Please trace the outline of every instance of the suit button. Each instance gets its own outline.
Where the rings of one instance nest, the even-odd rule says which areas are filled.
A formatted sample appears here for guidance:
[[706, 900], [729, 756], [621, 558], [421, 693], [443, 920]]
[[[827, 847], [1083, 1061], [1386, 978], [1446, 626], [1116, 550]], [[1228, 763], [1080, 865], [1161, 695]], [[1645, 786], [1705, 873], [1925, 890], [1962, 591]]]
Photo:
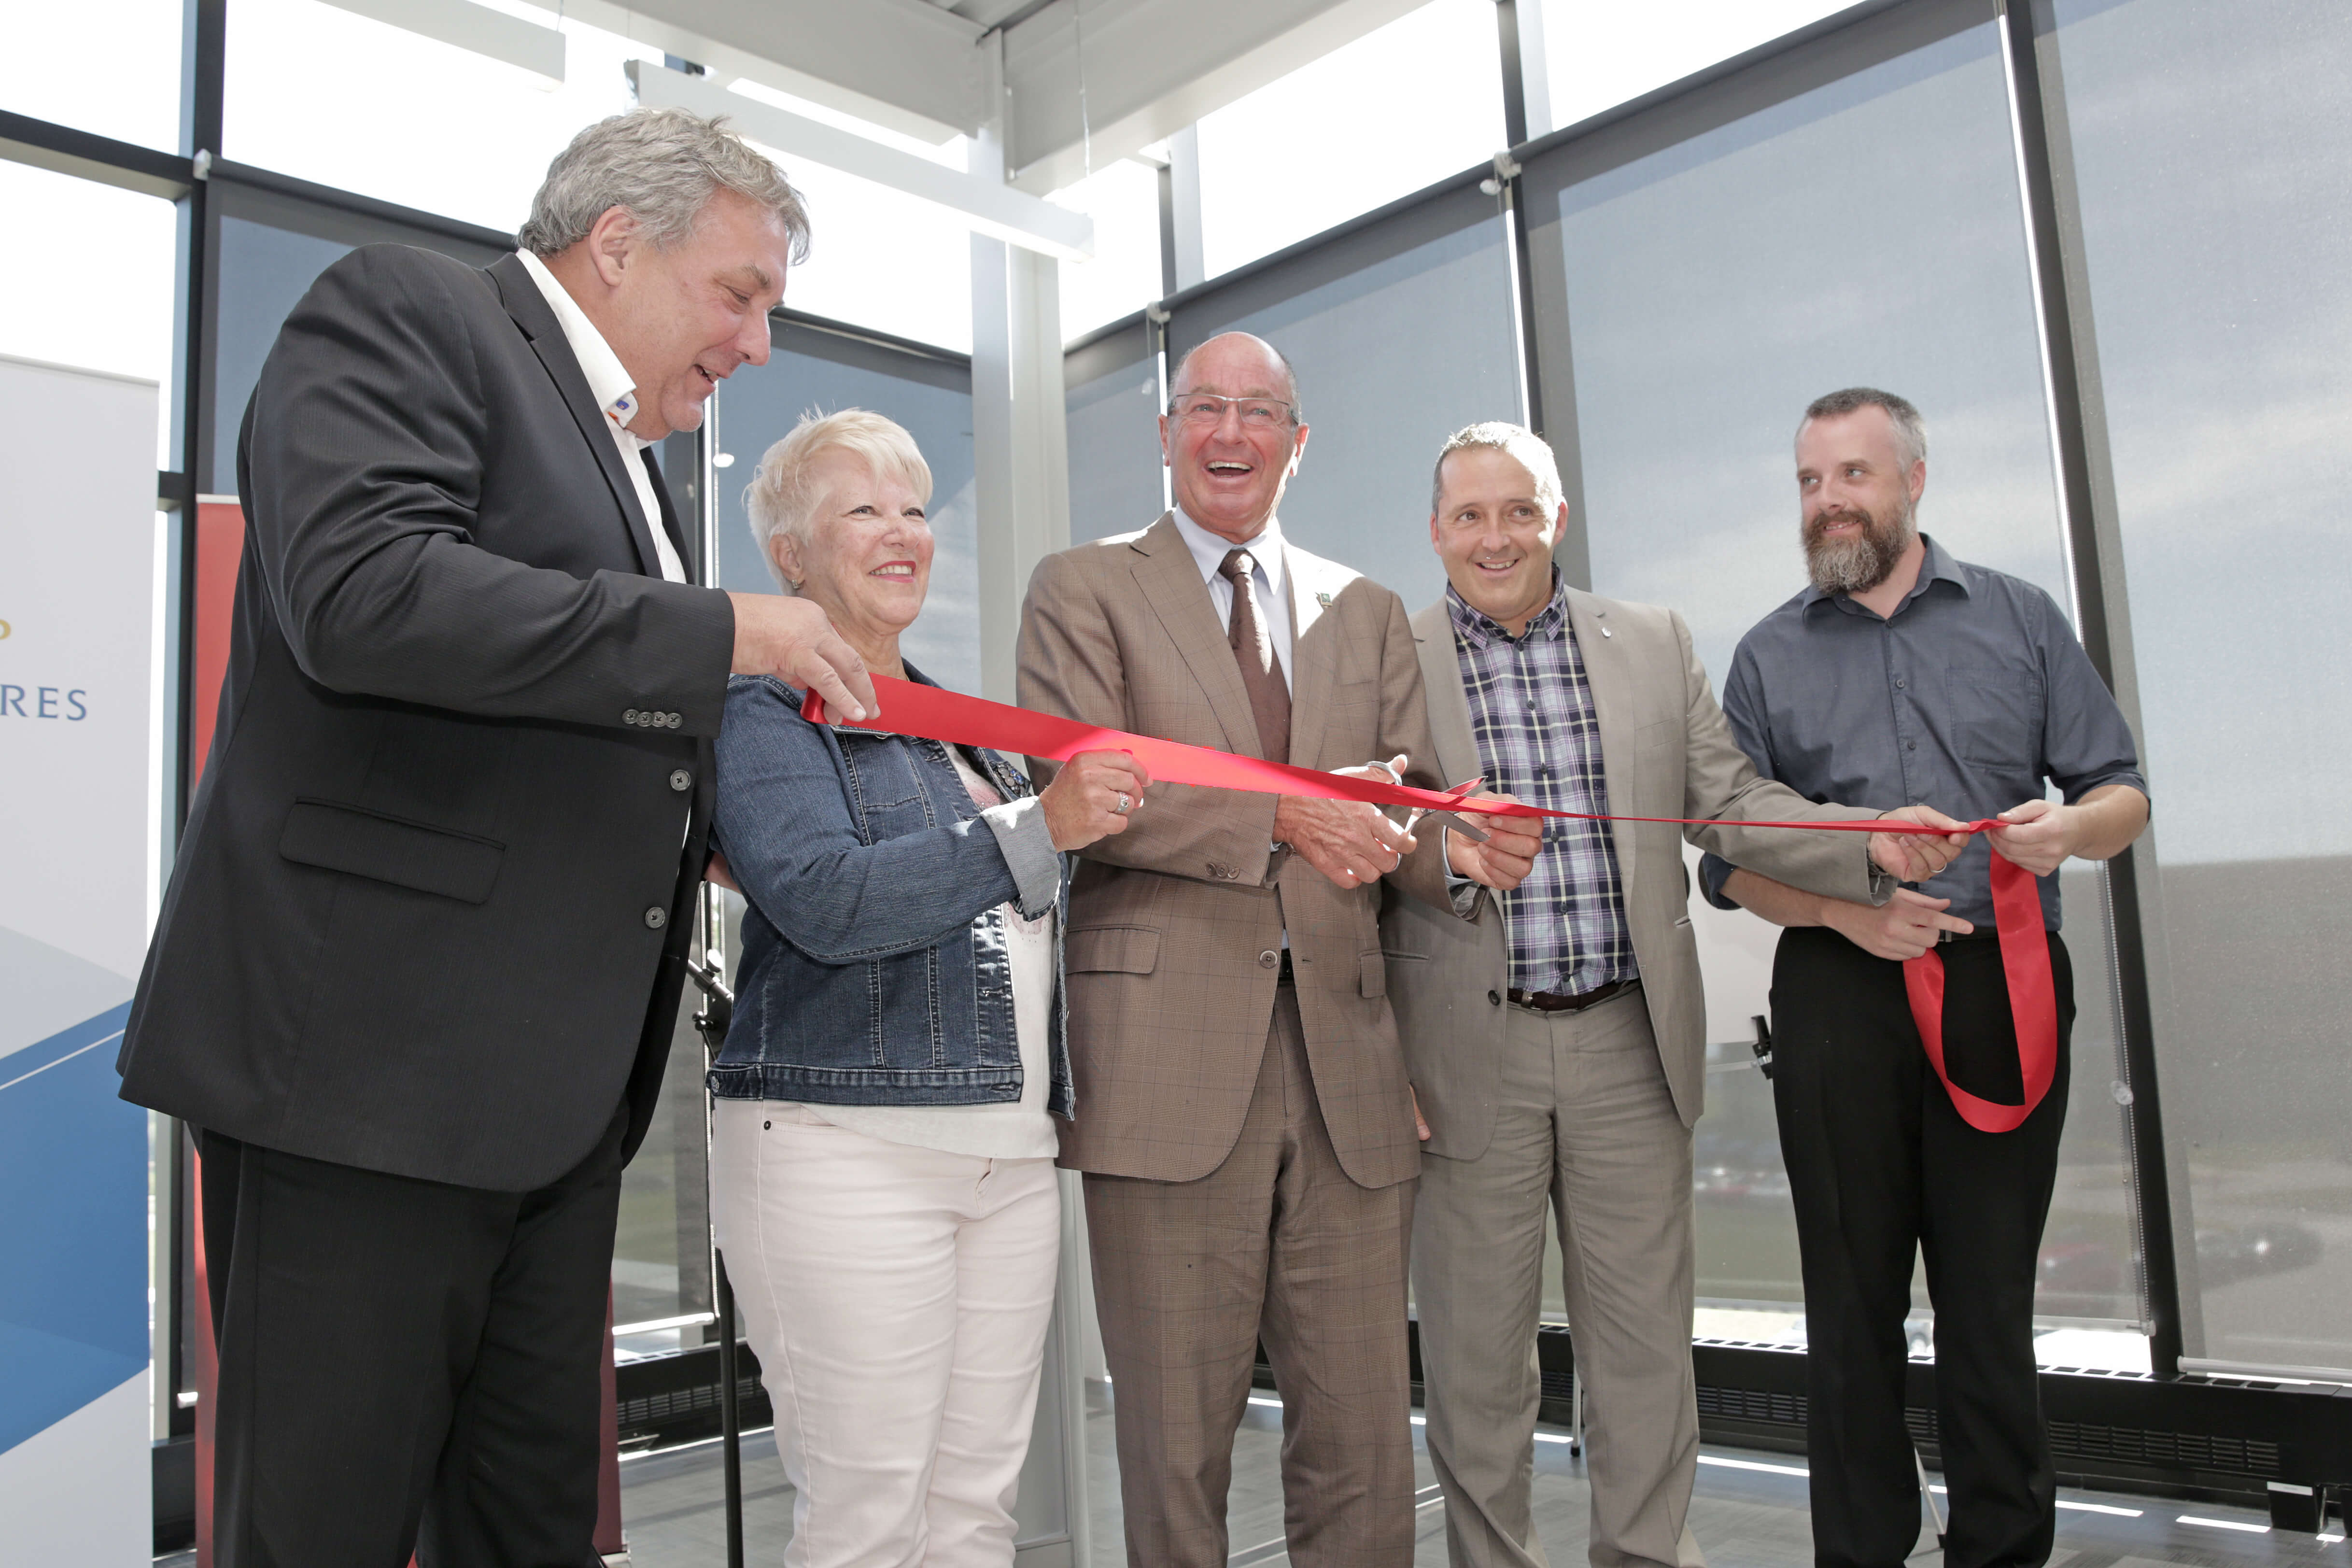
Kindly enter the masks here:
[[692, 782], [691, 774], [686, 770], [680, 769], [673, 771], [669, 776], [669, 785], [675, 792], [684, 792], [690, 788]]
[[633, 708], [625, 710], [624, 718], [624, 722], [632, 725], [639, 723], [639, 710]]
[[1501, 994], [1496, 991], [1490, 989], [1486, 994], [1490, 1005], [1499, 1006], [1503, 1000]]
[[667, 920], [667, 910], [658, 906], [646, 908], [644, 913], [644, 922], [649, 929], [659, 930], [666, 926]]
[[1258, 956], [1258, 962], [1262, 968], [1271, 969], [1276, 967], [1279, 962], [1279, 953], [1274, 950], [1264, 950]]

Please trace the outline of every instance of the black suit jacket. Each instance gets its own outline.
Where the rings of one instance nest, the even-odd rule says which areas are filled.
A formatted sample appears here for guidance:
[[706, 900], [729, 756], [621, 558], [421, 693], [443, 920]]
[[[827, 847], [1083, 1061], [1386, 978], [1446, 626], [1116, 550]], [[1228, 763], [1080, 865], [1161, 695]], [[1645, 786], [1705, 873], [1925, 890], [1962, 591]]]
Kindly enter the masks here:
[[733, 613], [723, 593], [661, 581], [649, 521], [551, 308], [515, 257], [480, 271], [424, 250], [378, 245], [355, 251], [324, 272], [285, 323], [261, 374], [239, 438], [238, 478], [248, 525], [218, 721], [118, 1062], [125, 1098], [255, 1144], [401, 1175], [509, 1191], [547, 1184], [584, 1157], [627, 1097], [632, 1152], [649, 1120], [675, 1023], [709, 818], [711, 759], [732, 651]]

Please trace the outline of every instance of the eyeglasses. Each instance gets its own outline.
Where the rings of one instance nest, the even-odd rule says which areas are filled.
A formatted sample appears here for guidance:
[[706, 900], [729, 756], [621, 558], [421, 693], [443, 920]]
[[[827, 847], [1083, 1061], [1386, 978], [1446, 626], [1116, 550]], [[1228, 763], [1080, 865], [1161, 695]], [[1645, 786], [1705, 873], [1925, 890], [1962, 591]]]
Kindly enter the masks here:
[[1262, 397], [1231, 397], [1202, 392], [1181, 394], [1171, 402], [1169, 414], [1191, 425], [1208, 426], [1222, 423], [1227, 406], [1236, 409], [1244, 426], [1269, 427], [1296, 421], [1291, 403]]

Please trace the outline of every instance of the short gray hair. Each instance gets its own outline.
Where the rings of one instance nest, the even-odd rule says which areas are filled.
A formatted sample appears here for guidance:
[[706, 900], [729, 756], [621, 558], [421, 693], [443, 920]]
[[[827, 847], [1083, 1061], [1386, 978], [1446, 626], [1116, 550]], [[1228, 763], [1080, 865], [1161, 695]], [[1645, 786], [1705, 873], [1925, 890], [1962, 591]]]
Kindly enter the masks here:
[[1815, 419], [1847, 416], [1867, 406], [1879, 408], [1886, 415], [1893, 427], [1905, 471], [1927, 458], [1927, 443], [1922, 417], [1914, 405], [1899, 395], [1867, 386], [1854, 386], [1824, 395], [1809, 405], [1798, 429]]
[[831, 451], [845, 451], [862, 459], [873, 474], [893, 474], [905, 481], [927, 507], [933, 489], [932, 475], [911, 434], [888, 417], [860, 408], [849, 408], [829, 415], [804, 414], [793, 430], [774, 443], [762, 457], [744, 496], [751, 533], [772, 574], [787, 593], [796, 592], [774, 557], [771, 542], [780, 531], [805, 547], [810, 539], [815, 509], [826, 499], [814, 485], [812, 471], [815, 459]]
[[1519, 462], [1536, 481], [1536, 499], [1545, 509], [1547, 521], [1555, 517], [1565, 498], [1555, 456], [1548, 443], [1525, 426], [1504, 421], [1486, 421], [1465, 426], [1447, 438], [1438, 455], [1433, 473], [1432, 516], [1435, 516], [1443, 502], [1444, 460], [1455, 452], [1475, 448], [1499, 450]]
[[721, 189], [733, 191], [772, 213], [790, 237], [792, 262], [805, 260], [811, 232], [805, 205], [781, 170], [726, 126], [726, 117], [705, 118], [677, 108], [639, 108], [583, 128], [551, 163], [518, 237], [519, 247], [544, 258], [556, 255], [583, 240], [604, 212], [617, 206], [632, 214], [659, 248], [669, 248], [689, 237], [709, 201]]

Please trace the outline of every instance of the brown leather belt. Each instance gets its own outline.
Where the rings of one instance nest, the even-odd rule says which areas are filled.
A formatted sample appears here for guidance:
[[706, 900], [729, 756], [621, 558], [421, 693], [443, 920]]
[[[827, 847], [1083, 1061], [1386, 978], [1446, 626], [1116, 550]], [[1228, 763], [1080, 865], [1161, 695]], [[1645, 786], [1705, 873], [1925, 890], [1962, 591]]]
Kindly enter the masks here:
[[1506, 994], [1512, 1004], [1543, 1013], [1569, 1013], [1579, 1012], [1632, 991], [1640, 985], [1639, 978], [1608, 984], [1584, 993], [1572, 994], [1545, 992], [1529, 993], [1514, 987]]

